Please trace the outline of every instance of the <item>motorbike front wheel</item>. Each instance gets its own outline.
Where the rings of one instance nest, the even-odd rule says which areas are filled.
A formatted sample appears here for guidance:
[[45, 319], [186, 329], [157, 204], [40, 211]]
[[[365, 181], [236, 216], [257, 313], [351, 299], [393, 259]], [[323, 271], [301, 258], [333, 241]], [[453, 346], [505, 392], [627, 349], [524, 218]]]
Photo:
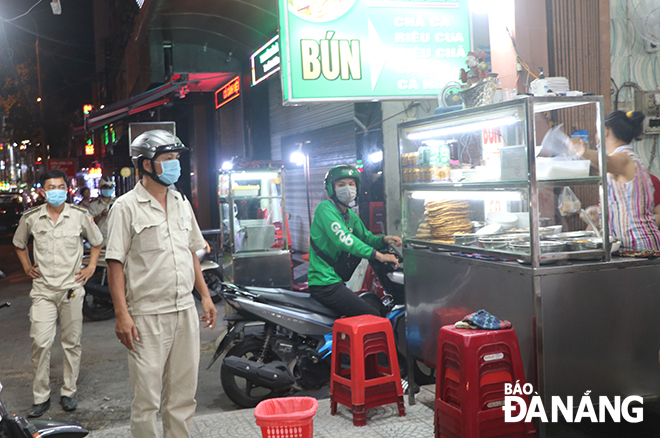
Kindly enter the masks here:
[[[221, 296], [223, 276], [222, 272], [219, 268], [217, 269], [210, 269], [203, 272], [204, 279], [210, 294], [212, 301], [217, 304], [222, 300], [222, 294]], [[193, 289], [193, 295], [197, 300], [201, 301], [201, 297], [199, 293], [196, 289]]]
[[[266, 399], [283, 396], [287, 394], [290, 390], [284, 390], [276, 391], [269, 388], [258, 386], [246, 379], [236, 375], [227, 367], [223, 364], [221, 371], [221, 383], [224, 390], [229, 399], [237, 405], [244, 408], [252, 408], [256, 407], [258, 403]], [[226, 356], [235, 356], [256, 362], [260, 356], [264, 346], [264, 340], [252, 336], [246, 338], [229, 350]], [[266, 364], [276, 360], [280, 360], [269, 346], [262, 361]]]
[[[86, 293], [83, 302], [82, 311], [83, 309], [83, 315], [91, 320], [96, 321], [108, 320], [115, 316], [113, 303], [110, 297], [109, 287], [107, 284], [103, 285], [101, 283], [101, 274], [96, 274], [90, 278], [85, 286]], [[100, 293], [91, 292], [95, 290]]]

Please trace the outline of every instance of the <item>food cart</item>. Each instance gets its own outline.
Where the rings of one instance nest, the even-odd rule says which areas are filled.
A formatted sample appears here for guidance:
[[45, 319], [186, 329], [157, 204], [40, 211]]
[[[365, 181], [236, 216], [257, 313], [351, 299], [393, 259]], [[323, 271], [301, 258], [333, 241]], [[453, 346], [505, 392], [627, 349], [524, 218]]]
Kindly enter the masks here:
[[291, 258], [286, 227], [286, 215], [284, 189], [284, 168], [276, 168], [265, 170], [239, 170], [221, 171], [219, 178], [220, 219], [222, 230], [223, 269], [226, 281], [242, 285], [270, 287], [292, 288]]
[[[593, 396], [650, 396], [660, 394], [659, 350], [660, 333], [652, 322], [660, 305], [660, 263], [656, 260], [613, 257], [610, 252], [618, 244], [603, 231], [608, 229], [605, 147], [600, 150], [600, 171], [573, 160], [563, 160], [560, 153], [536, 147], [543, 132], [538, 121], [559, 120], [589, 131], [590, 138], [604, 138], [603, 98], [599, 96], [579, 97], [526, 97], [400, 124], [398, 130], [401, 153], [402, 209], [409, 360], [420, 359], [435, 367], [438, 329], [482, 308], [512, 323], [518, 336], [526, 377], [547, 403], [552, 396], [579, 398], [589, 390]], [[583, 231], [585, 225], [568, 227], [569, 222], [558, 210], [559, 195], [569, 186], [574, 193], [592, 194], [601, 208], [601, 240]], [[447, 146], [456, 151], [450, 169], [439, 169], [432, 153]], [[576, 207], [565, 213], [577, 218]]]

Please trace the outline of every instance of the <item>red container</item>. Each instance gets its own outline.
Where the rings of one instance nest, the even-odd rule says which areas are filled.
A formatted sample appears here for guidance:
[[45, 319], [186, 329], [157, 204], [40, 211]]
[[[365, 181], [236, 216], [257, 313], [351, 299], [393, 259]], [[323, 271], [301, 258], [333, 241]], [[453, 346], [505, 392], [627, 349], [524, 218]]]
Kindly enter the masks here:
[[313, 417], [316, 413], [318, 408], [318, 403], [316, 399], [309, 397], [285, 397], [264, 400], [257, 405], [254, 412], [256, 423], [261, 429], [263, 438], [313, 438]]

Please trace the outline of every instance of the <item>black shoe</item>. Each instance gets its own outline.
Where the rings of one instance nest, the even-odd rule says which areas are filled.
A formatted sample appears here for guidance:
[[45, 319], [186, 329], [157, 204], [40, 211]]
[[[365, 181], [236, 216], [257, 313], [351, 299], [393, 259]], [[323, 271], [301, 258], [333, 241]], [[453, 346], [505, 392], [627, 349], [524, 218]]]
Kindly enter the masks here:
[[31, 408], [27, 411], [27, 416], [33, 418], [42, 416], [45, 412], [45, 411], [49, 409], [50, 405], [50, 399], [46, 400], [48, 401], [38, 404], [33, 404]]
[[[410, 386], [408, 380], [402, 378], [401, 381], [403, 391], [407, 396]], [[420, 387], [417, 385], [415, 385], [415, 394], [419, 393], [420, 391]]]
[[62, 405], [62, 409], [67, 412], [76, 410], [77, 406], [77, 402], [74, 398], [66, 396], [61, 396], [60, 403]]

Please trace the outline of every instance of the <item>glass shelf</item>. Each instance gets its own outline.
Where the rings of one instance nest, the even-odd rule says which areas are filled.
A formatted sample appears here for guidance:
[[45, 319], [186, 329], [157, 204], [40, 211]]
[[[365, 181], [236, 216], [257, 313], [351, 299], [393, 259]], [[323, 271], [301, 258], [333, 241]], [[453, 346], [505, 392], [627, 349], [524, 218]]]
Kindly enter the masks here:
[[[605, 166], [605, 150], [599, 151], [600, 169], [593, 169], [588, 161], [564, 161], [562, 151], [555, 150], [555, 159], [546, 144], [543, 151], [539, 149], [543, 135], [548, 129], [545, 118], [536, 118], [535, 114], [548, 113], [553, 122], [588, 130], [591, 138], [602, 138], [604, 106], [602, 96], [550, 97], [523, 97], [504, 102], [472, 108], [399, 124], [400, 166], [403, 240], [411, 244], [458, 252], [475, 252], [497, 257], [519, 259], [535, 267], [561, 259], [609, 259], [609, 234], [602, 231], [608, 228], [606, 178], [603, 170]], [[590, 205], [600, 206], [601, 235], [605, 235], [601, 249], [585, 251], [540, 252], [540, 246], [549, 251], [551, 245], [543, 243], [544, 235], [540, 230], [546, 225], [565, 232], [582, 230], [586, 227], [574, 212]], [[454, 234], [472, 234], [483, 225], [493, 225], [489, 231], [492, 236], [501, 235], [511, 229], [525, 233], [530, 248], [524, 252], [510, 248], [487, 248], [454, 244]], [[559, 199], [564, 187], [572, 187], [581, 202], [568, 211], [565, 204], [559, 211]], [[528, 175], [537, 175], [540, 179], [530, 179]], [[568, 217], [560, 215], [569, 211]]]

